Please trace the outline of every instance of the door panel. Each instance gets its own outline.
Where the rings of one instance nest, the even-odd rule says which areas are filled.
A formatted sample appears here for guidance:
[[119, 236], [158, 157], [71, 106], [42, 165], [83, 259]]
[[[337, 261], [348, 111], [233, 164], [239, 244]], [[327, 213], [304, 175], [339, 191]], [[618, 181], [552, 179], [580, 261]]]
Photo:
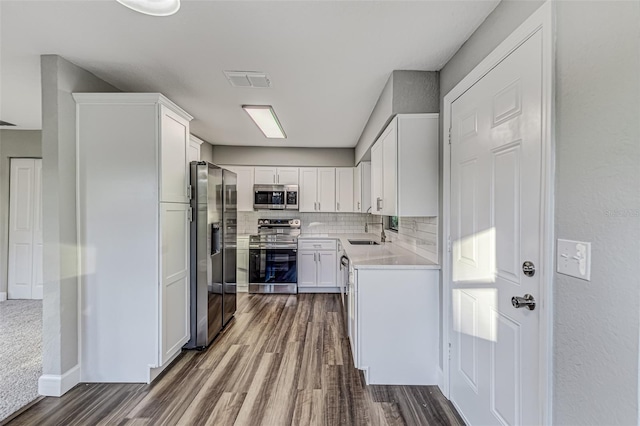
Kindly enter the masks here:
[[164, 106], [160, 106], [161, 134], [161, 201], [165, 202], [188, 203], [187, 187], [189, 183], [188, 172], [189, 125], [187, 121]]
[[335, 212], [335, 204], [336, 198], [335, 187], [336, 183], [335, 172], [335, 168], [318, 168], [318, 210], [322, 212]]
[[382, 137], [382, 154], [383, 174], [382, 191], [383, 197], [382, 214], [386, 216], [397, 216], [397, 187], [398, 183], [397, 170], [397, 154], [398, 150], [397, 143], [397, 118], [388, 125], [388, 130]]
[[382, 215], [381, 205], [382, 201], [378, 204], [378, 200], [383, 200], [383, 169], [382, 144], [380, 140], [371, 148], [371, 207], [372, 205], [371, 213], [375, 215]]
[[299, 212], [313, 212], [317, 211], [318, 183], [318, 168], [300, 168], [299, 177], [300, 175], [299, 194]]
[[318, 266], [318, 286], [323, 287], [332, 287], [337, 286], [336, 274], [337, 270], [337, 253], [334, 251], [319, 251], [318, 254], [319, 261]]
[[542, 94], [541, 35], [539, 31], [474, 85], [452, 104], [451, 151], [452, 294], [453, 326], [451, 333], [450, 394], [452, 401], [469, 424], [540, 424], [539, 399], [539, 310], [517, 309], [511, 305], [511, 297], [532, 294], [540, 305], [540, 273], [528, 278], [522, 271], [522, 263], [528, 259], [538, 266], [541, 243], [540, 220], [541, 192]]
[[34, 159], [34, 187], [33, 240], [33, 246], [32, 277], [33, 281], [32, 290], [32, 299], [43, 299], [43, 228], [42, 191], [42, 159]]
[[188, 205], [176, 203], [161, 203], [161, 224], [162, 228], [161, 251], [161, 261], [162, 275], [161, 282], [162, 308], [161, 319], [162, 323], [161, 334], [161, 363], [163, 364], [171, 358], [189, 339], [189, 234]]
[[272, 185], [277, 183], [277, 169], [274, 167], [255, 167], [255, 184], [263, 184]]
[[317, 256], [316, 251], [299, 251], [298, 258], [298, 287], [316, 287], [317, 267], [317, 261], [316, 263]]
[[355, 168], [336, 168], [336, 212], [354, 212], [354, 178]]
[[299, 181], [299, 169], [294, 167], [290, 167], [286, 168], [277, 168], [277, 183], [285, 185], [298, 185]]
[[8, 299], [42, 299], [42, 238], [41, 159], [11, 159], [9, 214], [9, 241], [8, 264]]

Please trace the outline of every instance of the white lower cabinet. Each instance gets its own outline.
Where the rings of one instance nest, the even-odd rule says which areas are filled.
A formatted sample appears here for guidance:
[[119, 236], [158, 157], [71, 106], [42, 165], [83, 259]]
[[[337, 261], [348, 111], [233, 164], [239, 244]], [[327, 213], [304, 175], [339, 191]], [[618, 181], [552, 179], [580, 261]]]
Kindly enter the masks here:
[[338, 265], [337, 260], [337, 244], [335, 240], [305, 240], [299, 240], [298, 261], [298, 289], [300, 292], [327, 291], [338, 291], [337, 274]]
[[408, 269], [356, 269], [350, 281], [348, 296], [348, 331], [355, 367], [364, 371], [366, 384], [395, 385], [436, 385], [438, 381], [439, 359], [439, 335], [438, 331], [439, 317], [439, 303], [438, 270]]

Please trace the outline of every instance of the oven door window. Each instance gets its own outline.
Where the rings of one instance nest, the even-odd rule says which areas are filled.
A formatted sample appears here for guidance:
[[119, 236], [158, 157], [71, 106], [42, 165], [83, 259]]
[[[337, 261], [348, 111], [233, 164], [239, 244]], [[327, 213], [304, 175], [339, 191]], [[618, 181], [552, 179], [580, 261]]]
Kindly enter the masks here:
[[269, 283], [297, 283], [297, 249], [250, 249], [249, 267], [250, 283], [256, 284]]

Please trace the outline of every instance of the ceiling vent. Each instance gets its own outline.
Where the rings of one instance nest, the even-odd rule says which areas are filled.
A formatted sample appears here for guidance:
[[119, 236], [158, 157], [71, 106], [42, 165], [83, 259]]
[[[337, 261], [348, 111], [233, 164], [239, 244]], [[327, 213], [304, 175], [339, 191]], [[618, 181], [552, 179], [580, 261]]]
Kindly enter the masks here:
[[230, 84], [234, 87], [257, 88], [271, 88], [271, 83], [267, 74], [262, 72], [242, 71], [223, 71]]

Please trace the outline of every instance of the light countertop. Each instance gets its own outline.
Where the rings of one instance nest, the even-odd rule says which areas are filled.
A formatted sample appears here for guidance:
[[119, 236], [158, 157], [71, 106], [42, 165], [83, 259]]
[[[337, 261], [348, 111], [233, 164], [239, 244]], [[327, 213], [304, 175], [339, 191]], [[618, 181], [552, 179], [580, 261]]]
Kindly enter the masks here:
[[380, 243], [380, 239], [378, 235], [369, 233], [357, 234], [328, 234], [301, 234], [298, 239], [335, 239], [340, 241], [347, 256], [356, 269], [440, 269], [440, 265], [433, 262], [393, 243], [382, 243], [379, 245], [353, 245], [349, 243], [348, 239], [369, 240], [373, 240]]

